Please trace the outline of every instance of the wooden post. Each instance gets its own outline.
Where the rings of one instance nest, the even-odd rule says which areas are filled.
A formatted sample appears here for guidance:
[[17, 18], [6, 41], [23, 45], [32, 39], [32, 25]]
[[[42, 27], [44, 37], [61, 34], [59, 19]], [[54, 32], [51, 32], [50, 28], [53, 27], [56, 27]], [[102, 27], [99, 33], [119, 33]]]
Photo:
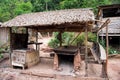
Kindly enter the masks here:
[[9, 28], [9, 33], [10, 45], [10, 54], [9, 59], [10, 57], [10, 63], [12, 67], [12, 58], [11, 60], [12, 54], [12, 28]]
[[97, 32], [97, 42], [99, 42], [99, 32]]
[[108, 24], [106, 27], [106, 59], [105, 70], [106, 76], [107, 78], [107, 74], [108, 70], [107, 71], [108, 63], [108, 50], [109, 46], [108, 35]]
[[62, 32], [60, 31], [59, 35], [60, 33], [60, 48], [62, 45]]
[[88, 66], [88, 50], [87, 46], [88, 34], [87, 28], [86, 26], [85, 33], [85, 75], [87, 78], [88, 74], [88, 70], [87, 72]]
[[[38, 31], [36, 29], [36, 42], [37, 44], [38, 40]], [[36, 44], [36, 49], [37, 51], [38, 49], [38, 45]]]

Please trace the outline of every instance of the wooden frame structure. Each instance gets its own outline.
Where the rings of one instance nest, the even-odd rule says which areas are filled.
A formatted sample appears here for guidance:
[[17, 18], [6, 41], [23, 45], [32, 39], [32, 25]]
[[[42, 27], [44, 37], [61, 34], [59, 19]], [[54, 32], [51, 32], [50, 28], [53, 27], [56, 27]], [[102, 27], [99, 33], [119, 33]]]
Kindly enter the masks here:
[[[86, 64], [85, 68], [86, 72], [85, 76], [88, 76], [87, 72], [88, 66], [88, 50], [87, 45], [88, 35], [88, 31], [92, 31], [92, 27], [93, 27], [95, 21], [94, 18], [94, 13], [90, 10], [92, 9], [71, 9], [69, 10], [64, 10], [54, 11], [46, 12], [34, 13], [21, 15], [17, 17], [2, 24], [2, 27], [8, 27], [10, 31], [10, 42], [11, 54], [12, 52], [11, 38], [12, 36], [12, 27], [14, 26], [19, 27], [23, 26], [22, 27], [26, 28], [26, 32], [28, 33], [28, 29], [34, 29], [36, 32], [36, 42], [38, 42], [37, 39], [37, 34], [38, 36], [37, 32], [42, 31], [46, 31], [44, 32], [50, 31], [48, 32], [59, 31], [61, 36], [61, 32], [67, 31], [72, 32], [85, 32], [86, 37], [85, 38], [85, 66]], [[107, 75], [107, 62], [106, 60], [105, 72]], [[107, 45], [107, 51], [106, 51], [108, 55], [108, 43]], [[60, 41], [60, 46], [62, 46], [62, 41]], [[108, 23], [106, 25], [106, 22], [105, 25], [102, 26], [105, 27]], [[99, 31], [102, 27], [97, 30]], [[36, 48], [37, 50], [37, 46], [36, 44]], [[106, 32], [108, 29], [107, 27]]]

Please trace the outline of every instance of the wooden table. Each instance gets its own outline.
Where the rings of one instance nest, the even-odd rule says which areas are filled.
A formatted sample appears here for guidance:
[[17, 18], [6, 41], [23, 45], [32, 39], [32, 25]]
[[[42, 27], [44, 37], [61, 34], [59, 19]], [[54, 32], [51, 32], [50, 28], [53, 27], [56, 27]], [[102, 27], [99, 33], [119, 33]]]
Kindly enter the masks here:
[[[54, 69], [56, 69], [56, 71], [59, 67], [59, 58], [58, 60], [59, 56], [58, 55], [73, 55], [74, 57], [74, 69], [75, 71], [79, 69], [81, 65], [81, 59], [80, 52], [78, 48], [74, 46], [61, 46], [63, 47], [59, 47], [52, 50], [55, 52], [54, 61]], [[70, 56], [68, 56], [68, 57], [69, 57]]]

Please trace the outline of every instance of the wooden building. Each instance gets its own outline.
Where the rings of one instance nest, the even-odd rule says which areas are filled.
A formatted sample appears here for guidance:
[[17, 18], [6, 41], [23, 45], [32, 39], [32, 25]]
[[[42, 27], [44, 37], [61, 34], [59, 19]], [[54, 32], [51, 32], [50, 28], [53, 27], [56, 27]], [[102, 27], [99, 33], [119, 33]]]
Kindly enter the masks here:
[[0, 46], [2, 46], [6, 45], [9, 39], [9, 29], [7, 28], [3, 28], [1, 27], [2, 23], [0, 23]]
[[[99, 6], [98, 8], [98, 12], [97, 19], [104, 22], [105, 20], [109, 18], [110, 19], [110, 23], [108, 25], [108, 29], [109, 43], [111, 46], [115, 47], [120, 49], [120, 4], [114, 4], [112, 5]], [[102, 40], [105, 39], [106, 34], [105, 36], [106, 31], [105, 28], [103, 29], [99, 32], [99, 36]], [[99, 28], [103, 23], [102, 22], [98, 22], [97, 25]]]

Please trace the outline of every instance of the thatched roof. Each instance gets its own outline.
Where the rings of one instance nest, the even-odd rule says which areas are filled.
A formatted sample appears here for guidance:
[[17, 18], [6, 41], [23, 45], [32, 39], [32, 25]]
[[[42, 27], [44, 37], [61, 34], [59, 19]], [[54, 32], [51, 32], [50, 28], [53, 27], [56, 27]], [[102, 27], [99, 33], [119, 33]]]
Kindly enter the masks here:
[[50, 11], [42, 12], [32, 13], [20, 15], [14, 18], [13, 19], [3, 23], [2, 26], [3, 27], [13, 27], [11, 26], [22, 27], [20, 26], [25, 27], [34, 27], [32, 26], [36, 27], [36, 25], [39, 29], [41, 26], [41, 29], [44, 25], [44, 27], [47, 26], [56, 26], [61, 25], [63, 26], [64, 24], [71, 25], [75, 25], [79, 26], [82, 25], [82, 26], [89, 23], [92, 24], [94, 23], [94, 13], [89, 9], [67, 9], [69, 10], [64, 10]]

